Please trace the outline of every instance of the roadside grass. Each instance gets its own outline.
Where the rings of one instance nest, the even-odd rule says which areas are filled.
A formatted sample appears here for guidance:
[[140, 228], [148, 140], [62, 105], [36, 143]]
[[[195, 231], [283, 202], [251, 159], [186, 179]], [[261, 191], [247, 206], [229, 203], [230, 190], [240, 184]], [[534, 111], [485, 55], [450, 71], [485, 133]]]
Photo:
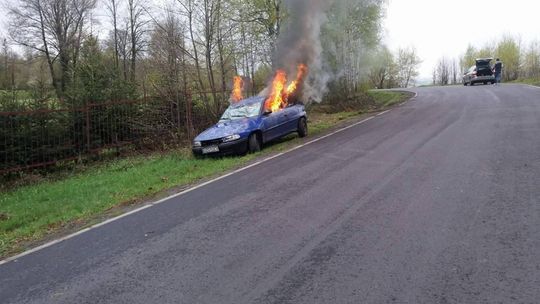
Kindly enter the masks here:
[[[53, 236], [89, 226], [102, 220], [122, 213], [133, 205], [164, 195], [164, 191], [171, 189], [179, 189], [245, 165], [259, 157], [286, 150], [303, 141], [295, 136], [288, 137], [264, 149], [262, 153], [240, 157], [211, 158], [197, 159], [193, 157], [188, 149], [161, 154], [125, 158], [94, 165], [77, 173], [41, 179], [35, 183], [0, 192], [0, 257], [16, 254], [37, 243]], [[329, 114], [319, 113], [315, 109], [310, 114], [309, 122], [311, 135], [318, 135], [340, 124], [344, 124], [360, 115], [363, 111], [352, 111]], [[373, 97], [380, 110], [408, 99], [411, 95], [400, 92], [378, 92], [372, 91], [368, 94]]]
[[512, 82], [512, 83], [516, 83], [525, 84], [536, 86], [540, 86], [540, 79], [538, 78], [527, 78], [523, 79], [519, 79]]
[[415, 95], [409, 92], [390, 91], [380, 90], [378, 91], [369, 91], [368, 93], [371, 97], [375, 99], [375, 101], [379, 107], [390, 107], [400, 103]]
[[0, 256], [20, 250], [23, 243], [40, 239], [49, 234], [72, 225], [87, 225], [92, 223], [92, 217], [107, 212], [113, 215], [112, 208], [136, 203], [138, 199], [151, 196], [163, 190], [180, 185], [186, 185], [203, 178], [221, 173], [250, 160], [253, 156], [241, 158], [199, 159], [192, 158], [186, 150], [163, 155], [154, 155], [147, 157], [138, 157], [114, 161], [62, 180], [41, 183], [25, 187], [0, 195], [0, 212], [4, 218], [0, 223]]

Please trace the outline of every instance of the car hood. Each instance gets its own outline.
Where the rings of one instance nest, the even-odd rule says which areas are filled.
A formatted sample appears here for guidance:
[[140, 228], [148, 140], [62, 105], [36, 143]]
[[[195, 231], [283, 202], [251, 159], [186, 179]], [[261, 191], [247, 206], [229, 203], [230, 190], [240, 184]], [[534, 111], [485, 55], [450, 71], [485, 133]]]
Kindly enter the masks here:
[[195, 141], [205, 141], [214, 140], [233, 135], [237, 134], [242, 135], [245, 133], [250, 133], [251, 131], [256, 129], [257, 121], [256, 119], [249, 119], [245, 119], [237, 120], [233, 121], [221, 122], [215, 125], [203, 132], [198, 136], [196, 137]]

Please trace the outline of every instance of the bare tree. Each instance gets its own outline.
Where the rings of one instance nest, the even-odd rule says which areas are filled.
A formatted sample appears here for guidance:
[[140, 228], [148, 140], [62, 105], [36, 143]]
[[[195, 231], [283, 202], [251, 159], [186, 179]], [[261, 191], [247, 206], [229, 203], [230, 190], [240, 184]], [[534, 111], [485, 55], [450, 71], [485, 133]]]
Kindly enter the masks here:
[[208, 80], [213, 99], [214, 107], [213, 115], [216, 117], [220, 115], [221, 107], [221, 103], [216, 92], [216, 84], [213, 63], [213, 51], [216, 41], [216, 35], [218, 26], [218, 22], [220, 18], [219, 11], [221, 0], [202, 0], [203, 4], [201, 15], [201, 22], [203, 34], [201, 43], [204, 47], [206, 70]]
[[415, 48], [411, 47], [412, 48], [400, 49], [398, 51], [397, 61], [398, 69], [398, 75], [400, 86], [405, 88], [412, 84], [418, 75], [418, 70], [419, 66], [422, 62], [417, 53]]
[[451, 67], [450, 63], [447, 58], [443, 57], [438, 61], [438, 62], [436, 67], [434, 71], [434, 84], [446, 86], [450, 83]]
[[128, 80], [128, 75], [129, 67], [128, 69], [129, 64], [128, 63], [130, 54], [129, 37], [129, 24], [130, 23], [126, 22], [123, 29], [119, 29], [117, 34], [118, 36], [118, 44], [119, 58], [122, 62], [122, 72], [124, 80]]
[[[189, 34], [191, 41], [193, 56], [199, 88], [208, 115], [218, 117], [222, 111], [225, 99], [223, 94], [217, 94], [219, 78], [216, 76], [222, 73], [222, 77], [225, 71], [223, 64], [225, 60], [224, 53], [224, 33], [219, 29], [222, 25], [222, 19], [221, 12], [222, 0], [177, 0], [187, 18]], [[221, 62], [220, 71], [216, 70], [216, 63], [217, 59]], [[224, 79], [222, 78], [221, 85], [222, 90], [225, 86]], [[208, 90], [210, 94], [203, 93]]]
[[[49, 68], [53, 84], [59, 97], [63, 97], [65, 90], [71, 79], [71, 71], [75, 68], [85, 24], [89, 17], [91, 11], [95, 6], [97, 0], [20, 0], [19, 5], [10, 7], [9, 12], [11, 16], [10, 29], [10, 34], [13, 40], [19, 44], [33, 49], [43, 54], [46, 58]], [[59, 71], [55, 70], [59, 65]], [[58, 65], [54, 64], [58, 61]]]
[[2, 61], [1, 59], [2, 66], [0, 66], [0, 73], [1, 71], [0, 80], [0, 88], [7, 89], [9, 86], [10, 73], [9, 64], [9, 60], [10, 54], [9, 47], [7, 43], [7, 39], [4, 38], [2, 41]]
[[458, 82], [458, 72], [459, 74], [457, 62], [455, 58], [453, 58], [452, 61], [451, 70], [452, 80], [452, 84], [457, 84]]
[[142, 0], [127, 0], [128, 6], [128, 16], [130, 52], [130, 80], [135, 83], [136, 79], [136, 65], [139, 54], [144, 48], [146, 43], [145, 38], [147, 27], [149, 22], [146, 15], [147, 10], [143, 4]]
[[109, 0], [106, 2], [107, 8], [111, 16], [113, 28], [113, 33], [114, 53], [114, 57], [115, 67], [118, 72], [119, 66], [119, 48], [118, 25], [118, 10], [119, 0]]

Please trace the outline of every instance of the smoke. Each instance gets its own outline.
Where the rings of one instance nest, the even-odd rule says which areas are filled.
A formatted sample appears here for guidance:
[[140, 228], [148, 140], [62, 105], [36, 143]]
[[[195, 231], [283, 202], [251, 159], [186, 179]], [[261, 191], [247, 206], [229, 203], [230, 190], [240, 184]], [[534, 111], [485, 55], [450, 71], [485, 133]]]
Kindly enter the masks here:
[[302, 97], [305, 102], [320, 102], [326, 90], [327, 84], [331, 77], [328, 73], [323, 70], [323, 51], [321, 41], [321, 28], [327, 20], [327, 12], [330, 8], [334, 0], [285, 0], [288, 16], [288, 23], [286, 27], [279, 37], [276, 46], [274, 54], [274, 69], [284, 69], [288, 75], [295, 75], [298, 64], [306, 64], [309, 69], [309, 74], [302, 88]]
[[[298, 64], [306, 64], [309, 69], [309, 74], [305, 81], [299, 88], [299, 96], [305, 103], [320, 102], [331, 87], [332, 92], [337, 91], [341, 92], [343, 86], [349, 90], [358, 85], [366, 75], [369, 70], [369, 60], [371, 51], [379, 45], [382, 7], [387, 0], [283, 0], [286, 7], [286, 23], [278, 38], [273, 56], [274, 71], [280, 69], [285, 71], [289, 77], [295, 75]], [[268, 95], [269, 91], [267, 88], [261, 95]]]

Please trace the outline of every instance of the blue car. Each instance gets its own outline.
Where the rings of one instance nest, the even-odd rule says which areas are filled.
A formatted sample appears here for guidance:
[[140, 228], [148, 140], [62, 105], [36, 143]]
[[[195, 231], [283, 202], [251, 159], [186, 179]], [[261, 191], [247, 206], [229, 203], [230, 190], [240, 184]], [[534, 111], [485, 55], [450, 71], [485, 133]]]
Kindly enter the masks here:
[[219, 122], [196, 137], [193, 143], [192, 151], [197, 156], [212, 155], [244, 154], [249, 152], [251, 153], [260, 151], [264, 144], [282, 137], [294, 132], [298, 133], [300, 137], [308, 136], [307, 116], [304, 105], [300, 104], [291, 105], [274, 113], [265, 110], [265, 97], [253, 97], [241, 101], [230, 106], [223, 115]]

